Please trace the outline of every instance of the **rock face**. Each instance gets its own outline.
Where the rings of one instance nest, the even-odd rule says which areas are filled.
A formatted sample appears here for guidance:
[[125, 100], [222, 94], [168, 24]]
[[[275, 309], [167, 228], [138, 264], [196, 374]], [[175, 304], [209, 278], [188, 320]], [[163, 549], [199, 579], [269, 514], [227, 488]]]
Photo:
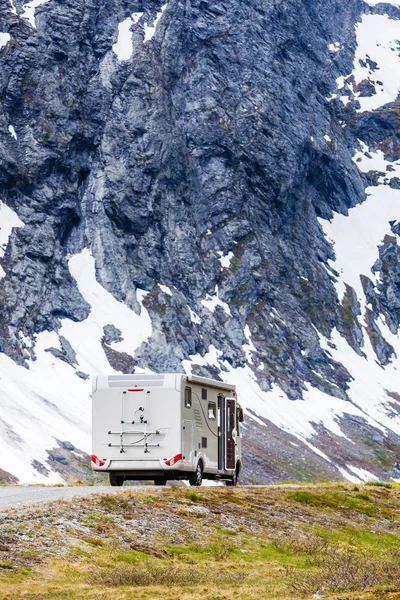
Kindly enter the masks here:
[[[355, 58], [356, 49], [363, 51], [359, 33], [370, 18], [383, 19], [400, 33], [400, 10], [390, 5], [371, 6], [361, 0], [170, 0], [165, 4], [157, 0], [40, 1], [35, 11], [21, 1], [0, 0], [0, 31], [10, 36], [0, 49], [0, 199], [22, 222], [6, 237], [0, 284], [0, 351], [25, 372], [40, 364], [39, 341], [46, 331], [54, 335], [44, 347], [53, 368], [67, 370], [84, 387], [86, 376], [100, 365], [83, 360], [77, 344], [65, 328], [90, 321], [94, 306], [68, 261], [88, 249], [95, 262], [96, 280], [106, 292], [136, 315], [148, 314], [152, 330], [129, 349], [118, 345], [130, 334], [120, 329], [109, 310], [95, 339], [107, 368], [130, 372], [137, 368], [163, 372], [189, 369], [213, 377], [252, 379], [254, 395], [270, 406], [265, 415], [244, 387], [243, 404], [264, 418], [252, 421], [247, 440], [248, 456], [267, 452], [268, 422], [280, 428], [283, 448], [294, 434], [309, 446], [311, 468], [302, 472], [300, 450], [288, 472], [277, 458], [247, 462], [248, 480], [267, 481], [283, 478], [360, 476], [367, 469], [379, 477], [394, 476], [393, 439], [400, 431], [397, 391], [371, 373], [385, 415], [372, 401], [363, 406], [363, 391], [353, 389], [352, 382], [363, 378], [353, 360], [363, 361], [366, 374], [372, 362], [382, 370], [395, 368], [400, 311], [399, 225], [395, 218], [376, 232], [375, 254], [365, 273], [351, 255], [344, 257], [357, 273], [360, 289], [341, 273], [324, 223], [359, 210], [371, 189], [388, 189], [399, 203], [399, 106], [395, 96], [370, 110], [360, 110], [361, 102], [374, 101], [386, 84], [378, 78], [385, 67], [369, 55]], [[383, 434], [372, 446], [354, 420], [346, 427], [337, 423], [351, 414]], [[380, 446], [387, 448], [391, 459], [371, 457], [368, 450]], [[308, 401], [307, 427], [293, 424]], [[45, 470], [54, 470], [43, 454], [30, 457]], [[381, 153], [385, 171], [364, 165]], [[77, 434], [74, 444], [87, 449], [87, 433]], [[362, 451], [347, 455], [349, 439], [355, 441]], [[344, 343], [350, 357], [341, 349], [333, 334]], [[88, 389], [81, 387], [82, 402], [87, 402]], [[3, 412], [8, 428], [19, 430]], [[355, 68], [366, 70], [361, 80]]]

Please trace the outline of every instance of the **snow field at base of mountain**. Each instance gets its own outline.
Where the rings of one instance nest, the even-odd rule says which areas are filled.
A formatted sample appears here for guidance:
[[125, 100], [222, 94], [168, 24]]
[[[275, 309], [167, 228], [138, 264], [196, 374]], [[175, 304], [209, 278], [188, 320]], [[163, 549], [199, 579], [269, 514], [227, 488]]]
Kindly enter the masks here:
[[[44, 332], [37, 337], [35, 351], [38, 360], [29, 362], [29, 369], [18, 366], [5, 355], [0, 355], [1, 380], [0, 389], [6, 400], [2, 410], [0, 453], [6, 457], [7, 470], [27, 483], [42, 482], [54, 483], [60, 481], [60, 477], [52, 472], [48, 478], [32, 470], [33, 459], [46, 464], [47, 451], [56, 445], [56, 440], [67, 440], [85, 451], [90, 452], [90, 380], [85, 381], [75, 375], [75, 368], [46, 351], [52, 348], [60, 349], [59, 336], [54, 332]], [[302, 401], [291, 401], [279, 387], [275, 385], [270, 392], [263, 392], [258, 385], [250, 366], [233, 369], [226, 361], [220, 361], [221, 352], [212, 345], [205, 356], [195, 355], [182, 363], [187, 373], [191, 372], [192, 365], [214, 366], [222, 370], [223, 379], [237, 386], [239, 399], [245, 408], [247, 415], [264, 425], [260, 418], [264, 418], [296, 437], [329, 463], [332, 461], [311, 442], [317, 432], [313, 424], [320, 424], [337, 436], [344, 436], [338, 420], [344, 415], [349, 414], [361, 417], [384, 433], [386, 428], [400, 433], [400, 420], [389, 417], [386, 410], [388, 398], [384, 390], [395, 390], [398, 377], [397, 364], [390, 364], [383, 370], [376, 362], [376, 358], [367, 335], [364, 349], [367, 359], [355, 353], [344, 338], [334, 331], [329, 342], [320, 335], [321, 345], [337, 361], [345, 364], [353, 378], [349, 393], [352, 403], [328, 395], [309, 385]], [[122, 331], [123, 340], [112, 345], [113, 349], [133, 355], [136, 348], [152, 334], [150, 317], [142, 304], [145, 292], [137, 290], [142, 312], [140, 316], [115, 299], [96, 281], [94, 260], [88, 249], [70, 259], [69, 266], [82, 295], [91, 307], [89, 317], [80, 323], [64, 319], [59, 334], [66, 338], [76, 353], [77, 361], [76, 368], [87, 374], [106, 373], [111, 370], [100, 342], [105, 325], [112, 324]], [[373, 474], [348, 464], [347, 469], [337, 468], [351, 482], [375, 478]], [[1, 209], [8, 214], [8, 230], [3, 227], [0, 233], [5, 244], [12, 226], [24, 226], [4, 204]], [[244, 332], [247, 342], [243, 347], [250, 365], [255, 348], [247, 325]], [[384, 334], [400, 357], [400, 340], [385, 328]], [[161, 290], [170, 295], [172, 289], [159, 285]], [[347, 220], [352, 223], [352, 211]], [[348, 272], [344, 261], [343, 273]], [[350, 247], [348, 257], [353, 255]]]
[[[57, 440], [70, 442], [83, 451], [90, 453], [91, 379], [84, 380], [76, 375], [77, 370], [89, 375], [110, 372], [110, 367], [101, 345], [104, 326], [111, 323], [120, 329], [124, 340], [110, 345], [113, 349], [133, 355], [137, 347], [151, 335], [151, 322], [146, 310], [142, 305], [140, 316], [118, 301], [96, 281], [94, 260], [87, 249], [70, 259], [69, 266], [83, 296], [92, 307], [87, 319], [81, 322], [75, 322], [65, 319], [59, 333], [69, 341], [76, 353], [77, 361], [76, 369], [69, 364], [50, 353], [49, 348], [61, 349], [57, 332], [43, 332], [37, 336], [35, 348], [36, 361], [28, 360], [29, 369], [18, 365], [4, 354], [0, 352], [0, 395], [2, 399], [0, 421], [0, 456], [4, 457], [1, 468], [16, 476], [24, 483], [60, 483], [62, 478], [52, 471], [47, 478], [33, 469], [32, 462], [36, 460], [48, 467], [46, 461], [48, 457], [47, 451], [57, 446]], [[16, 227], [21, 225], [12, 220], [12, 212], [2, 204], [2, 212], [9, 215], [8, 230], [12, 221]], [[146, 293], [138, 290], [138, 301], [142, 301]], [[5, 235], [3, 224], [0, 233], [2, 242]], [[21, 340], [28, 346], [28, 340]]]
[[[348, 395], [353, 402], [338, 399], [306, 384], [307, 390], [303, 395], [303, 400], [293, 401], [276, 385], [270, 392], [263, 392], [255, 380], [254, 373], [249, 366], [233, 369], [226, 361], [220, 362], [218, 357], [222, 354], [214, 346], [210, 346], [209, 351], [204, 357], [196, 355], [183, 362], [186, 372], [190, 373], [193, 364], [208, 365], [223, 369], [221, 376], [225, 381], [236, 385], [239, 401], [245, 408], [246, 415], [264, 425], [262, 418], [269, 420], [275, 425], [298, 438], [314, 452], [332, 464], [331, 459], [327, 456], [313, 443], [312, 438], [318, 433], [314, 425], [321, 425], [333, 434], [342, 437], [346, 437], [340, 427], [340, 418], [346, 415], [353, 415], [365, 419], [369, 424], [385, 433], [387, 429], [400, 433], [400, 417], [394, 418], [388, 414], [388, 397], [385, 390], [397, 390], [398, 373], [396, 365], [389, 365], [384, 371], [376, 362], [376, 357], [369, 342], [367, 359], [359, 357], [338, 332], [334, 331], [328, 347], [326, 339], [320, 336], [321, 344], [325, 345], [334, 359], [346, 366], [353, 378]], [[357, 476], [352, 465], [348, 465], [349, 472], [336, 467], [347, 479], [354, 481]], [[366, 471], [365, 477], [361, 477], [362, 470], [358, 470], [358, 481], [373, 479], [375, 475]], [[400, 340], [397, 339], [397, 346], [400, 353]], [[335, 349], [331, 348], [332, 343]]]
[[[7, 458], [4, 466], [26, 483], [55, 483], [60, 481], [59, 475], [52, 473], [47, 477], [34, 471], [31, 466], [33, 459], [46, 464], [47, 451], [56, 445], [56, 440], [68, 440], [86, 452], [90, 452], [90, 380], [85, 381], [76, 376], [75, 368], [45, 350], [60, 347], [58, 335], [54, 332], [44, 332], [37, 337], [35, 351], [38, 360], [29, 361], [29, 370], [17, 365], [4, 354], [0, 355], [0, 367], [1, 371], [0, 390], [5, 399], [2, 410], [0, 453]], [[320, 456], [331, 463], [329, 458], [311, 442], [316, 432], [313, 423], [320, 423], [335, 435], [344, 436], [337, 420], [342, 415], [351, 414], [363, 417], [370, 423], [384, 432], [386, 427], [400, 431], [400, 424], [389, 419], [384, 410], [384, 403], [375, 400], [379, 390], [383, 401], [383, 390], [376, 382], [377, 374], [369, 368], [375, 364], [373, 360], [368, 368], [372, 379], [365, 382], [365, 359], [355, 354], [344, 339], [336, 333], [331, 340], [336, 346], [337, 358], [347, 365], [355, 378], [350, 394], [356, 405], [327, 395], [310, 386], [304, 395], [304, 400], [293, 402], [276, 386], [269, 392], [263, 392], [256, 382], [250, 366], [234, 369], [226, 362], [220, 362], [221, 351], [212, 346], [204, 357], [192, 356], [183, 363], [186, 371], [190, 373], [193, 364], [215, 366], [223, 369], [224, 380], [237, 386], [238, 396], [248, 415], [263, 424], [253, 413], [268, 420], [295, 436]], [[149, 315], [143, 305], [140, 316], [119, 302], [96, 281], [94, 260], [87, 249], [69, 260], [70, 269], [84, 298], [92, 306], [88, 318], [81, 322], [63, 321], [59, 334], [66, 338], [76, 352], [77, 360], [76, 368], [88, 374], [107, 373], [111, 370], [100, 343], [105, 325], [112, 324], [122, 331], [123, 341], [111, 345], [114, 349], [134, 354], [135, 349], [152, 334]], [[251, 365], [251, 353], [255, 350], [249, 330], [246, 326], [245, 333], [247, 342], [243, 347]], [[363, 479], [361, 473], [355, 474], [353, 466], [349, 465], [348, 471], [341, 473], [350, 480]], [[384, 371], [377, 366], [385, 377], [384, 385], [393, 388], [388, 369]], [[138, 299], [143, 300], [144, 292], [138, 291]], [[369, 472], [364, 478], [374, 478]]]
[[124, 304], [118, 301], [97, 282], [95, 274], [95, 262], [88, 249], [70, 259], [69, 266], [71, 274], [77, 282], [81, 294], [91, 307], [89, 317], [81, 322], [74, 322], [68, 319], [64, 320], [59, 333], [68, 340], [76, 352], [80, 370], [88, 374], [105, 373], [111, 369], [99, 340], [104, 336], [103, 327], [111, 323], [122, 332], [122, 341], [110, 344], [114, 350], [134, 355], [136, 349], [151, 336], [152, 329], [150, 317], [142, 302], [148, 292], [137, 289], [137, 298], [141, 307], [141, 314], [138, 315]]

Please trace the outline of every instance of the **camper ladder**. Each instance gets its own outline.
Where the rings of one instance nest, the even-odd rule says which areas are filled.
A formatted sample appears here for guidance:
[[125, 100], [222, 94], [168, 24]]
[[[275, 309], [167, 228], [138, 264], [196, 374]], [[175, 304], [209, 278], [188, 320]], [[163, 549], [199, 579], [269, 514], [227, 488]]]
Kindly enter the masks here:
[[[108, 447], [120, 447], [120, 453], [126, 453], [124, 446], [129, 446], [144, 447], [144, 453], [149, 453], [148, 447], [160, 447], [160, 443], [148, 443], [148, 437], [160, 435], [160, 431], [156, 430], [152, 432], [138, 431], [132, 431], [127, 431], [117, 432], [109, 431], [108, 435], [119, 435], [119, 443], [109, 443]], [[132, 442], [124, 442], [124, 434], [142, 435], [142, 438], [136, 441]]]

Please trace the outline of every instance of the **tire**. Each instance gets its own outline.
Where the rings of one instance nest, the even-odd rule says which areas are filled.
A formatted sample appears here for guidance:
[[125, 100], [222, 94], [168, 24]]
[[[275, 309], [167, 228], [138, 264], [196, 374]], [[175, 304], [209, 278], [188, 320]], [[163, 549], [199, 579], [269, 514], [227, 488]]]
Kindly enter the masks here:
[[157, 486], [165, 486], [166, 484], [166, 480], [164, 479], [158, 478], [154, 480], [154, 485]]
[[203, 475], [203, 464], [200, 460], [197, 464], [195, 472], [189, 475], [189, 482], [191, 486], [200, 486], [202, 485]]
[[237, 486], [238, 481], [238, 477], [239, 467], [237, 464], [233, 477], [228, 480], [226, 480], [226, 486]]
[[110, 485], [114, 487], [115, 486], [123, 486], [124, 481], [124, 477], [120, 475], [117, 475], [113, 473], [110, 473], [109, 475]]

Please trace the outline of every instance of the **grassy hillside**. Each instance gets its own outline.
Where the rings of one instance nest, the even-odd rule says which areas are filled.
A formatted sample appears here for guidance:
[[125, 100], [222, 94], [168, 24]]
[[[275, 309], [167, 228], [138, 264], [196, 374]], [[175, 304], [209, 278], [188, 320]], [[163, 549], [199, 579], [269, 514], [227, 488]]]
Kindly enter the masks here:
[[130, 489], [115, 495], [100, 495], [68, 502], [55, 502], [38, 507], [8, 511], [0, 516], [0, 598], [34, 600], [50, 599], [121, 600], [129, 599], [238, 600], [310, 597], [314, 595], [340, 599], [400, 598], [400, 488], [374, 485], [326, 484], [327, 485], [274, 488], [160, 488]]

